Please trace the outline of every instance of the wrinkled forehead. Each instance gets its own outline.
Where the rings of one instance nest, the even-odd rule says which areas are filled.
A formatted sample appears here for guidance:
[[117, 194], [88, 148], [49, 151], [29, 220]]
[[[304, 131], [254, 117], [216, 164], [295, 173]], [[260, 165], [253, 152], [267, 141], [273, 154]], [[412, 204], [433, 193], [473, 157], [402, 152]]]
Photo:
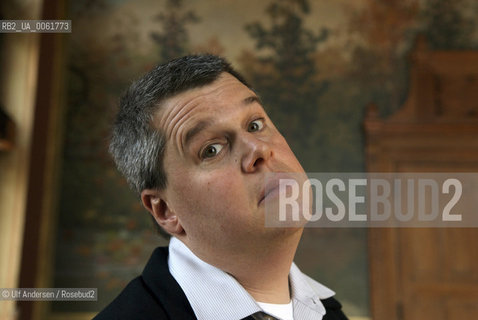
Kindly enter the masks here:
[[217, 79], [210, 83], [183, 91], [165, 99], [160, 105], [153, 119], [158, 129], [163, 130], [167, 130], [168, 125], [172, 123], [181, 122], [181, 119], [197, 109], [213, 114], [219, 108], [223, 108], [233, 104], [234, 101], [244, 99], [252, 96], [257, 98], [254, 92], [247, 87], [231, 74], [224, 72]]

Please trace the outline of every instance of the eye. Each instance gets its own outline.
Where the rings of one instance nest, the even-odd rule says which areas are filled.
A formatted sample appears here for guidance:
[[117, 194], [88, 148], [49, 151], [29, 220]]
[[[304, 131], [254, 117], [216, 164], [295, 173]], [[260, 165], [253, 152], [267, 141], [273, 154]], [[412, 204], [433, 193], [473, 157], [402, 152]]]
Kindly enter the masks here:
[[206, 146], [203, 150], [200, 155], [201, 157], [201, 159], [206, 159], [215, 157], [222, 149], [224, 145], [217, 143]]
[[248, 128], [247, 127], [248, 132], [253, 132], [260, 131], [264, 126], [264, 120], [262, 119], [258, 119], [249, 123]]

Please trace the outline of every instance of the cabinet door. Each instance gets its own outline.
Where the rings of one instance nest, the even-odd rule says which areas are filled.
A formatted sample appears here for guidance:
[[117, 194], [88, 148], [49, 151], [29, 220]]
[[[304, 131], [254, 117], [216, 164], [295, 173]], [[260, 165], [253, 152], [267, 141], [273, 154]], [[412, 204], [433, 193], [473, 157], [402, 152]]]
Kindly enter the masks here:
[[414, 320], [434, 319], [435, 320], [478, 319], [478, 229], [472, 228], [437, 228], [433, 229], [400, 229], [397, 234], [399, 238], [397, 242], [398, 269], [399, 273], [398, 278], [403, 304], [403, 319]]
[[[373, 319], [380, 320], [384, 319], [391, 320], [467, 320], [478, 319], [478, 228], [406, 228], [390, 229], [369, 229], [372, 307]], [[478, 166], [470, 165], [452, 166], [433, 164], [416, 164], [398, 165], [394, 167], [402, 172], [478, 172]], [[478, 210], [478, 208], [468, 208], [472, 210]]]

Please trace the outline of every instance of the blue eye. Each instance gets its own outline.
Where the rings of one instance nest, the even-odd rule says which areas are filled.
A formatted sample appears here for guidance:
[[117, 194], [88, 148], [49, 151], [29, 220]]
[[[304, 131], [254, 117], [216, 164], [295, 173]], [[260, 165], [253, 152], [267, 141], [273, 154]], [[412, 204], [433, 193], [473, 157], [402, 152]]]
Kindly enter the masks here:
[[204, 159], [212, 158], [215, 157], [222, 149], [223, 147], [224, 146], [218, 143], [216, 143], [214, 144], [208, 145], [201, 153], [201, 158]]
[[264, 123], [263, 119], [258, 119], [249, 123], [248, 128], [247, 127], [248, 132], [254, 132], [259, 131], [263, 128], [264, 124]]

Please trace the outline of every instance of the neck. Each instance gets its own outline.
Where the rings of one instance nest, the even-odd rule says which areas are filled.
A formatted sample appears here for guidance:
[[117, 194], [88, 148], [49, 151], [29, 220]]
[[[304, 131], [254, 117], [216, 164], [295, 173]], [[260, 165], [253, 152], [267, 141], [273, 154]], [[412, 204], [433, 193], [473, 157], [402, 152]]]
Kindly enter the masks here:
[[229, 268], [229, 273], [236, 278], [236, 279], [257, 302], [285, 304], [290, 302], [291, 296], [289, 286], [289, 277], [290, 268], [296, 251], [298, 240], [295, 245], [289, 246], [284, 246], [280, 248], [275, 247], [271, 250], [267, 250], [248, 259], [244, 259], [239, 264]]
[[[288, 277], [295, 253], [302, 233], [302, 229], [297, 229], [292, 232], [289, 230], [285, 229], [283, 235], [275, 241], [264, 243], [256, 240], [236, 248], [225, 250], [219, 255], [217, 251], [217, 246], [214, 250], [214, 254], [207, 254], [205, 251], [199, 252], [191, 248], [202, 260], [207, 262], [232, 275], [246, 290], [255, 300], [259, 302], [283, 304], [290, 302], [290, 298], [289, 281]], [[263, 246], [258, 246], [259, 242]]]

